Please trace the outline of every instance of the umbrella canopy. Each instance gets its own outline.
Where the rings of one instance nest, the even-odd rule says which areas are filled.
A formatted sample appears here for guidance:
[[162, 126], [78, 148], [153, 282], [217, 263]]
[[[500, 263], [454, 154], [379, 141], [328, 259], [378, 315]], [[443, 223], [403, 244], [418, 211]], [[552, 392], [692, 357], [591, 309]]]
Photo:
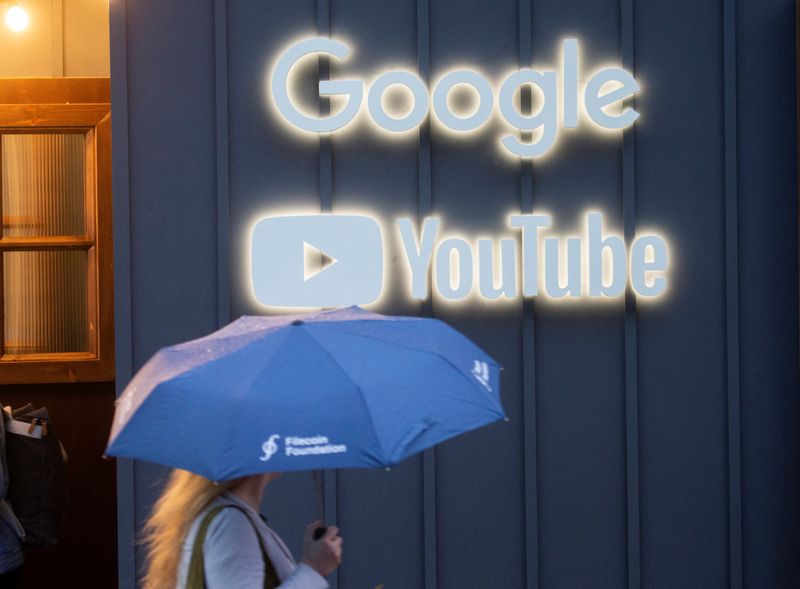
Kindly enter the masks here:
[[446, 439], [505, 417], [499, 398], [499, 365], [464, 336], [438, 319], [382, 316], [355, 307], [309, 315], [267, 317], [245, 316], [206, 337], [162, 349], [145, 364], [118, 399], [107, 454], [146, 460], [195, 472], [215, 481], [265, 472], [355, 467], [386, 467]]

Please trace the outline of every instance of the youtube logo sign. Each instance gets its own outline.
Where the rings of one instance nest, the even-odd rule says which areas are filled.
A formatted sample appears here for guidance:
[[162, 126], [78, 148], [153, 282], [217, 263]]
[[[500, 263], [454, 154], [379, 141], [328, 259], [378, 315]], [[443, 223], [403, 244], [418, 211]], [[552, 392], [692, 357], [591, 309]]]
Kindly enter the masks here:
[[[508, 219], [509, 227], [521, 235], [471, 239], [441, 232], [442, 222], [439, 217], [427, 217], [419, 224], [411, 218], [397, 218], [393, 226], [407, 265], [408, 291], [412, 300], [425, 300], [434, 292], [444, 300], [460, 301], [475, 295], [486, 301], [543, 295], [551, 300], [602, 299], [622, 297], [628, 287], [639, 297], [655, 298], [664, 294], [668, 288], [669, 247], [662, 235], [642, 233], [627, 244], [622, 236], [609, 230], [602, 212], [588, 211], [583, 218], [583, 230], [553, 233], [552, 216], [545, 214], [511, 215]], [[253, 291], [260, 304], [278, 307], [330, 307], [371, 304], [380, 298], [383, 285], [383, 236], [387, 234], [375, 219], [363, 215], [314, 214], [266, 217], [256, 223], [251, 240], [251, 271]]]
[[365, 305], [376, 301], [381, 293], [383, 278], [383, 247], [380, 227], [374, 219], [357, 215], [319, 215], [280, 216], [263, 218], [254, 227], [251, 243], [251, 274], [254, 293], [261, 304], [282, 307], [332, 307], [350, 305]]

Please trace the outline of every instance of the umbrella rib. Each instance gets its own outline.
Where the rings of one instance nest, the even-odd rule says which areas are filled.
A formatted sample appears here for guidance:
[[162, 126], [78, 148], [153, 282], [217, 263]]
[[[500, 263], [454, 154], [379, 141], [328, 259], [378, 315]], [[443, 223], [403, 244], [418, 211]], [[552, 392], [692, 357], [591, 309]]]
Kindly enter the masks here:
[[[243, 403], [244, 396], [241, 394], [231, 395], [232, 403], [228, 404], [232, 416], [241, 415], [242, 413], [241, 407]], [[228, 451], [234, 447], [233, 441], [233, 437], [235, 433], [235, 428], [228, 428], [225, 435], [225, 443], [222, 447], [222, 463], [226, 462], [225, 458]], [[252, 375], [249, 381], [251, 383], [257, 379], [258, 375], [262, 373], [270, 367], [274, 361], [280, 346], [276, 345], [269, 356], [265, 363], [261, 366], [260, 370]], [[283, 339], [286, 340], [290, 332], [287, 329], [283, 334]], [[285, 326], [280, 326], [276, 331], [282, 330]], [[236, 352], [243, 350], [246, 346], [244, 346]]]
[[322, 343], [311, 333], [306, 329], [302, 330], [313, 339], [321, 350], [330, 358], [336, 367], [340, 370], [356, 389], [358, 396], [366, 410], [372, 432], [377, 445], [382, 454], [381, 461], [385, 463], [388, 456], [383, 446], [375, 428], [374, 418], [369, 406], [364, 396], [362, 388], [357, 384], [344, 368], [339, 363], [336, 359]]
[[[424, 350], [396, 342], [392, 342], [369, 336], [370, 335], [351, 333], [342, 329], [331, 328], [346, 335], [359, 338], [367, 339], [378, 342], [383, 344], [417, 352], [437, 356], [446, 362], [472, 386], [483, 392], [485, 390], [480, 387], [478, 383], [471, 380], [448, 358], [439, 352], [434, 350]], [[500, 367], [500, 365], [484, 352], [484, 353], [496, 367]]]

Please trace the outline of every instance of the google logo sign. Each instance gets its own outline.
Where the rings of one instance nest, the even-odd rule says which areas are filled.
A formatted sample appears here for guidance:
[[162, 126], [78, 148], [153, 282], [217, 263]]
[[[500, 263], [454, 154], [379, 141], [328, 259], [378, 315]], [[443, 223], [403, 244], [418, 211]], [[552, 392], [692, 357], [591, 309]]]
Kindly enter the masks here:
[[[344, 104], [327, 117], [303, 113], [291, 96], [292, 71], [300, 61], [311, 56], [327, 55], [340, 60], [346, 59], [352, 52], [347, 45], [334, 39], [315, 37], [295, 42], [280, 54], [271, 72], [269, 87], [273, 103], [278, 112], [294, 129], [313, 134], [334, 133], [348, 126], [365, 105], [372, 122], [390, 135], [413, 131], [432, 113], [436, 120], [453, 133], [464, 134], [480, 129], [498, 110], [503, 122], [510, 127], [510, 132], [499, 137], [500, 144], [510, 153], [521, 158], [536, 158], [544, 155], [554, 146], [559, 128], [575, 129], [581, 121], [606, 130], [621, 130], [633, 124], [640, 114], [622, 103], [640, 91], [640, 86], [630, 73], [618, 67], [606, 67], [593, 72], [583, 84], [579, 61], [580, 46], [578, 40], [569, 38], [561, 42], [561, 67], [539, 70], [524, 68], [507, 75], [495, 89], [487, 78], [474, 70], [462, 68], [448, 72], [435, 83], [431, 93], [418, 75], [409, 71], [391, 70], [381, 73], [369, 84], [360, 79], [319, 80], [319, 96], [343, 100]], [[410, 95], [411, 107], [404, 113], [389, 113], [385, 103], [385, 94], [395, 86]], [[462, 85], [476, 98], [471, 112], [455, 112], [448, 99], [453, 91]], [[535, 112], [523, 114], [517, 103], [518, 92], [526, 85], [533, 89]]]

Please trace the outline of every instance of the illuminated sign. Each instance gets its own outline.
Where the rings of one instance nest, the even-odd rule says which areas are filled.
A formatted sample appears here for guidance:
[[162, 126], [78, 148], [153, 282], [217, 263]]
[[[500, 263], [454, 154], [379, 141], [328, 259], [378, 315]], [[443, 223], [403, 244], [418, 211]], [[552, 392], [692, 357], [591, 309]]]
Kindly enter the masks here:
[[[252, 285], [257, 299], [267, 305], [287, 307], [333, 307], [372, 303], [380, 297], [383, 281], [383, 250], [381, 230], [377, 222], [369, 217], [352, 215], [310, 215], [306, 216], [280, 216], [265, 218], [258, 222], [252, 234]], [[316, 269], [314, 257], [320, 260], [323, 255], [328, 257], [328, 263], [322, 268]]]
[[[312, 134], [332, 133], [346, 128], [359, 113], [365, 100], [369, 117], [381, 129], [390, 134], [404, 133], [415, 129], [426, 119], [431, 109], [437, 121], [452, 133], [468, 133], [476, 130], [489, 120], [497, 108], [504, 122], [517, 132], [530, 132], [532, 136], [528, 142], [513, 132], [500, 137], [500, 143], [509, 152], [521, 158], [537, 158], [547, 153], [554, 146], [559, 128], [574, 129], [588, 116], [587, 123], [603, 129], [618, 130], [630, 126], [640, 116], [632, 107], [623, 108], [623, 101], [635, 95], [641, 89], [632, 75], [619, 67], [604, 67], [590, 75], [584, 84], [579, 60], [580, 46], [576, 39], [565, 39], [561, 44], [561, 68], [539, 70], [524, 68], [505, 76], [496, 91], [488, 79], [476, 71], [464, 68], [448, 72], [435, 83], [431, 95], [425, 84], [415, 73], [394, 69], [382, 73], [369, 84], [359, 79], [319, 80], [318, 95], [344, 101], [343, 106], [328, 116], [304, 113], [293, 98], [292, 70], [303, 58], [325, 55], [341, 60], [346, 59], [351, 51], [347, 45], [334, 39], [317, 37], [302, 40], [291, 45], [279, 56], [272, 70], [269, 85], [273, 103], [279, 114], [295, 129]], [[406, 113], [390, 113], [385, 103], [386, 92], [393, 87], [400, 87], [411, 97], [411, 107]], [[473, 112], [455, 112], [448, 99], [458, 86], [465, 86], [477, 98]], [[523, 115], [516, 103], [517, 92], [528, 84], [538, 95], [538, 112]]]
[[[487, 300], [513, 300], [521, 297], [543, 297], [557, 301], [618, 299], [629, 289], [639, 298], [656, 299], [666, 292], [668, 285], [669, 248], [664, 238], [654, 233], [638, 235], [627, 245], [622, 236], [608, 230], [601, 212], [589, 211], [583, 216], [581, 231], [571, 234], [553, 231], [553, 217], [542, 213], [510, 215], [508, 222], [509, 236], [471, 239], [443, 231], [441, 218], [424, 218], [417, 234], [413, 220], [400, 217], [388, 229], [367, 215], [286, 215], [261, 218], [252, 228], [248, 262], [252, 294], [263, 305], [281, 307], [328, 307], [375, 303], [385, 291], [387, 239], [400, 249], [407, 283], [402, 286], [413, 300], [434, 297], [447, 301], [461, 301], [475, 296]], [[498, 144], [508, 153], [521, 158], [538, 158], [552, 150], [560, 130], [584, 127], [609, 130], [627, 129], [640, 115], [626, 100], [633, 98], [641, 88], [632, 75], [620, 67], [608, 66], [583, 73], [579, 40], [568, 38], [560, 42], [560, 63], [550, 68], [521, 68], [506, 75], [496, 83], [472, 68], [460, 67], [444, 73], [428, 88], [416, 73], [399, 69], [384, 70], [368, 82], [355, 76], [316, 81], [318, 96], [331, 99], [331, 114], [304, 112], [299, 99], [300, 77], [298, 63], [324, 56], [340, 61], [349, 58], [352, 49], [341, 40], [313, 36], [290, 44], [278, 56], [269, 75], [270, 100], [280, 118], [297, 131], [313, 135], [333, 133], [346, 129], [361, 113], [388, 137], [415, 131], [429, 117], [441, 128], [456, 135], [475, 132], [496, 115], [510, 128], [499, 137]], [[457, 109], [452, 99], [457, 89], [469, 91], [473, 98], [471, 107]], [[407, 98], [404, 112], [391, 107], [388, 95], [400, 89]], [[533, 113], [522, 112], [520, 89], [532, 88]], [[323, 256], [328, 263], [317, 267]]]
[[[606, 231], [603, 215], [598, 212], [586, 212], [581, 234], [564, 236], [552, 233], [552, 217], [546, 214], [510, 215], [509, 227], [518, 232], [516, 236], [470, 240], [454, 235], [441, 235], [442, 220], [433, 216], [425, 219], [418, 236], [411, 218], [396, 219], [391, 236], [371, 217], [360, 215], [295, 215], [264, 217], [254, 225], [250, 242], [250, 271], [252, 292], [261, 304], [282, 307], [328, 307], [377, 302], [383, 292], [385, 240], [393, 236], [401, 245], [409, 280], [405, 288], [412, 299], [427, 299], [433, 292], [446, 301], [459, 301], [475, 295], [489, 300], [542, 296], [556, 300], [611, 299], [623, 296], [628, 285], [638, 297], [653, 299], [666, 293], [669, 249], [664, 238], [656, 234], [639, 235], [632, 242], [629, 249], [621, 236]], [[312, 255], [329, 257], [327, 266], [309, 271]]]

